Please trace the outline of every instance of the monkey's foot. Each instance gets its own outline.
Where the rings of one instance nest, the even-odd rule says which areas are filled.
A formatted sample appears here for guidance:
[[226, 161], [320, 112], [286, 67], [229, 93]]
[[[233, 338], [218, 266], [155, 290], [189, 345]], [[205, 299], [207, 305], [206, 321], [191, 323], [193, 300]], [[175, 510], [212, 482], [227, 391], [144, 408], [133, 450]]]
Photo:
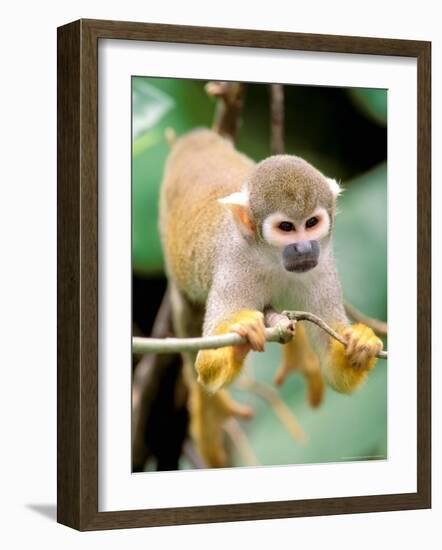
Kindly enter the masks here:
[[192, 436], [196, 444], [198, 450], [207, 465], [211, 467], [222, 467], [227, 465], [228, 457], [224, 444], [224, 431], [223, 427], [226, 420], [233, 416], [248, 419], [252, 417], [253, 413], [252, 409], [233, 400], [225, 390], [220, 390], [217, 394], [213, 395], [208, 394], [205, 390], [195, 383], [192, 388], [190, 408], [191, 420], [190, 427]]
[[283, 346], [283, 358], [280, 366], [276, 373], [274, 380], [276, 385], [282, 385], [289, 374], [294, 371], [302, 373], [307, 384], [308, 400], [312, 407], [317, 407], [322, 401], [324, 390], [324, 384], [320, 366], [319, 358], [310, 345], [304, 326], [298, 325], [294, 338], [288, 343]]
[[210, 392], [214, 393], [231, 382], [239, 374], [246, 356], [250, 349], [263, 352], [265, 344], [265, 336], [264, 317], [261, 312], [253, 310], [242, 310], [223, 320], [217, 327], [213, 334], [224, 334], [234, 332], [248, 338], [248, 343], [243, 345], [226, 347], [215, 350], [203, 350], [198, 353], [195, 365], [198, 375], [198, 382]]
[[331, 343], [329, 355], [327, 363], [327, 376], [330, 383], [338, 392], [349, 393], [359, 386], [366, 380], [368, 373], [375, 365], [377, 361], [376, 354], [382, 350], [383, 344], [381, 340], [377, 337], [371, 328], [363, 324], [359, 323], [339, 330], [339, 334], [346, 340], [347, 344], [345, 347], [339, 342], [333, 339]]

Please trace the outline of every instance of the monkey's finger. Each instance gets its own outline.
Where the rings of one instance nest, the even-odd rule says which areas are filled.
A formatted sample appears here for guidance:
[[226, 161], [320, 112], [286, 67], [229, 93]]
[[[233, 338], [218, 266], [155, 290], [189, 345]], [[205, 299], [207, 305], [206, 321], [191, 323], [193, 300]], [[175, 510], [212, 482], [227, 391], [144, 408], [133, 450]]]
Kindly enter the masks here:
[[343, 338], [346, 343], [344, 345], [344, 351], [345, 355], [348, 355], [348, 350], [352, 340], [352, 327], [346, 327], [346, 328], [340, 331], [338, 331], [338, 334]]
[[259, 328], [258, 328], [253, 324], [242, 325], [238, 324], [230, 326], [230, 330], [239, 334], [247, 338], [253, 350], [258, 351], [262, 351], [264, 346], [265, 338], [265, 331], [260, 332]]
[[259, 330], [260, 336], [262, 340], [263, 346], [263, 350], [266, 343], [266, 339], [265, 326], [262, 320], [259, 324]]
[[251, 346], [248, 336], [247, 328], [243, 325], [238, 324], [229, 326], [229, 331], [236, 333], [243, 337], [247, 338], [248, 342], [249, 343], [238, 345], [233, 346], [235, 355], [238, 362], [242, 362], [247, 354], [250, 350]]
[[247, 337], [248, 335], [247, 327], [243, 325], [240, 324], [230, 325], [229, 330], [232, 332], [234, 332], [238, 334], [243, 337]]
[[231, 416], [234, 416], [242, 418], [247, 420], [253, 418], [254, 414], [254, 412], [252, 408], [251, 407], [234, 401], [229, 411]]
[[311, 407], [318, 407], [321, 403], [323, 399], [324, 389], [324, 382], [320, 371], [313, 373], [308, 377], [308, 400]]
[[348, 339], [347, 344], [345, 348], [345, 356], [350, 357], [354, 354], [356, 347], [357, 343], [357, 339], [356, 335], [351, 335]]
[[284, 382], [289, 372], [285, 364], [282, 364], [278, 369], [274, 377], [274, 384], [278, 386], [281, 386]]
[[351, 357], [354, 353], [356, 342], [352, 340], [350, 340], [345, 347], [344, 354], [347, 357]]
[[359, 360], [364, 366], [368, 364], [376, 355], [382, 348], [382, 342], [376, 337], [372, 337], [363, 345], [359, 351], [358, 349]]
[[238, 324], [236, 325], [231, 325], [229, 328], [229, 332], [233, 332], [238, 334], [243, 337], [247, 338], [247, 343], [232, 346], [233, 352], [236, 362], [241, 363], [243, 362], [246, 356], [249, 352], [251, 348], [251, 345], [249, 341], [246, 328], [243, 326]]
[[382, 341], [378, 338], [370, 327], [363, 327], [364, 328], [361, 330], [354, 350], [354, 354], [359, 356], [361, 362], [367, 361], [373, 357], [382, 349], [383, 345]]
[[348, 339], [348, 343], [344, 354], [348, 357], [352, 356], [365, 346], [367, 341], [371, 335], [369, 327], [361, 324], [356, 324], [344, 331], [344, 333]]
[[352, 335], [353, 331], [353, 327], [352, 326], [348, 326], [343, 329], [344, 330], [338, 331], [343, 338], [348, 342], [350, 339]]
[[365, 345], [357, 347], [351, 358], [353, 368], [362, 368], [367, 365], [369, 360], [372, 356], [370, 353], [369, 347]]
[[231, 398], [227, 391], [223, 390], [216, 395], [217, 401], [217, 405], [219, 409], [222, 416], [226, 418], [232, 416], [237, 416], [244, 419], [248, 419], [252, 418], [254, 413], [252, 408], [246, 405], [240, 403]]
[[258, 321], [252, 325], [252, 330], [255, 336], [255, 341], [256, 339], [257, 346], [256, 350], [259, 351], [264, 351], [266, 341], [265, 328], [264, 324], [261, 318], [259, 321]]
[[378, 352], [382, 350], [383, 346], [383, 342], [377, 337], [372, 329], [368, 328], [367, 338], [366, 339], [364, 343], [365, 347], [367, 348], [368, 354], [373, 356], [377, 354]]
[[251, 326], [248, 334], [248, 338], [253, 350], [261, 352], [265, 350], [265, 333], [257, 327]]
[[382, 351], [383, 347], [383, 341], [380, 339], [378, 337], [374, 347], [374, 354], [376, 355], [380, 352]]

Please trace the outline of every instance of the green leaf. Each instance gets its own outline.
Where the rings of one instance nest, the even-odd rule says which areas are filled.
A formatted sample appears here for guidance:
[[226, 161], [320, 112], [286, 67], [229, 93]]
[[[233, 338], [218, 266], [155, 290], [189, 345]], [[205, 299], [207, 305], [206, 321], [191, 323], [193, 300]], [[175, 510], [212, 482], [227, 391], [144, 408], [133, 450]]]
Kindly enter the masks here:
[[133, 127], [133, 136], [134, 140], [146, 131], [154, 127], [169, 110], [173, 108], [174, 104], [174, 100], [168, 95], [156, 87], [150, 84], [147, 79], [134, 77], [132, 84], [132, 105]]
[[202, 82], [186, 80], [133, 77], [133, 122], [134, 134], [132, 162], [132, 246], [134, 271], [145, 276], [162, 274], [164, 268], [162, 253], [157, 224], [159, 193], [165, 161], [169, 151], [169, 147], [165, 138], [165, 129], [171, 127], [178, 136], [196, 126], [209, 126], [211, 122], [213, 104], [204, 91]]
[[343, 186], [345, 190], [338, 200], [338, 213], [336, 222], [334, 246], [339, 272], [343, 286], [345, 298], [365, 313], [372, 316], [386, 319], [387, 287], [387, 165], [384, 163]]

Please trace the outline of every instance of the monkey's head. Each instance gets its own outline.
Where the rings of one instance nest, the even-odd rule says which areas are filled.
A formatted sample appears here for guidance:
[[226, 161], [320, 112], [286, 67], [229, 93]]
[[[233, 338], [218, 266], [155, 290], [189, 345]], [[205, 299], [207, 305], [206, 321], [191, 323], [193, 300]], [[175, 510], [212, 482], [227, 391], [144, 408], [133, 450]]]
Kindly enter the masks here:
[[242, 190], [219, 200], [229, 206], [239, 227], [245, 236], [255, 239], [269, 255], [281, 262], [287, 271], [299, 273], [307, 272], [317, 266], [320, 261], [321, 250], [328, 245], [334, 221], [336, 198], [341, 190], [336, 181], [328, 178], [301, 158], [287, 155], [277, 155], [268, 158], [256, 165]]

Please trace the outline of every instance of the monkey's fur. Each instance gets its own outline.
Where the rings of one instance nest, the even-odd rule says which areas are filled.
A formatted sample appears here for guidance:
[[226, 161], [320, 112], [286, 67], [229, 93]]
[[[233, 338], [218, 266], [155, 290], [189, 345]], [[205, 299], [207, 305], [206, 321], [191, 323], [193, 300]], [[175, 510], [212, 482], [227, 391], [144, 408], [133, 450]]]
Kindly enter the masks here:
[[[191, 431], [201, 454], [210, 466], [223, 466], [226, 461], [222, 438], [222, 423], [230, 415], [250, 416], [251, 410], [231, 400], [223, 388], [230, 383], [240, 371], [249, 350], [263, 351], [265, 343], [263, 310], [267, 307], [278, 309], [302, 309], [317, 314], [341, 333], [348, 342], [347, 348], [319, 332], [313, 335], [323, 359], [325, 379], [337, 390], [348, 393], [361, 385], [376, 362], [375, 354], [382, 348], [382, 342], [364, 325], [350, 325], [344, 311], [340, 282], [336, 271], [331, 239], [338, 186], [301, 158], [287, 155], [272, 156], [257, 164], [236, 150], [230, 142], [212, 131], [203, 129], [192, 131], [175, 142], [167, 161], [160, 201], [160, 230], [171, 291], [174, 326], [177, 336], [184, 337], [235, 332], [247, 337], [249, 343], [245, 345], [184, 354], [185, 367], [191, 391]], [[323, 385], [318, 356], [312, 350], [304, 330], [298, 326], [295, 338], [284, 347], [283, 363], [275, 381], [280, 384], [288, 372], [296, 368], [303, 372], [309, 385], [309, 398], [313, 407], [321, 401]], [[294, 258], [295, 268], [282, 263], [282, 242]], [[281, 223], [285, 218], [296, 221], [292, 231]], [[302, 220], [307, 220], [318, 227], [309, 228]], [[310, 255], [302, 255], [305, 248]], [[196, 370], [198, 382], [192, 374]]]

